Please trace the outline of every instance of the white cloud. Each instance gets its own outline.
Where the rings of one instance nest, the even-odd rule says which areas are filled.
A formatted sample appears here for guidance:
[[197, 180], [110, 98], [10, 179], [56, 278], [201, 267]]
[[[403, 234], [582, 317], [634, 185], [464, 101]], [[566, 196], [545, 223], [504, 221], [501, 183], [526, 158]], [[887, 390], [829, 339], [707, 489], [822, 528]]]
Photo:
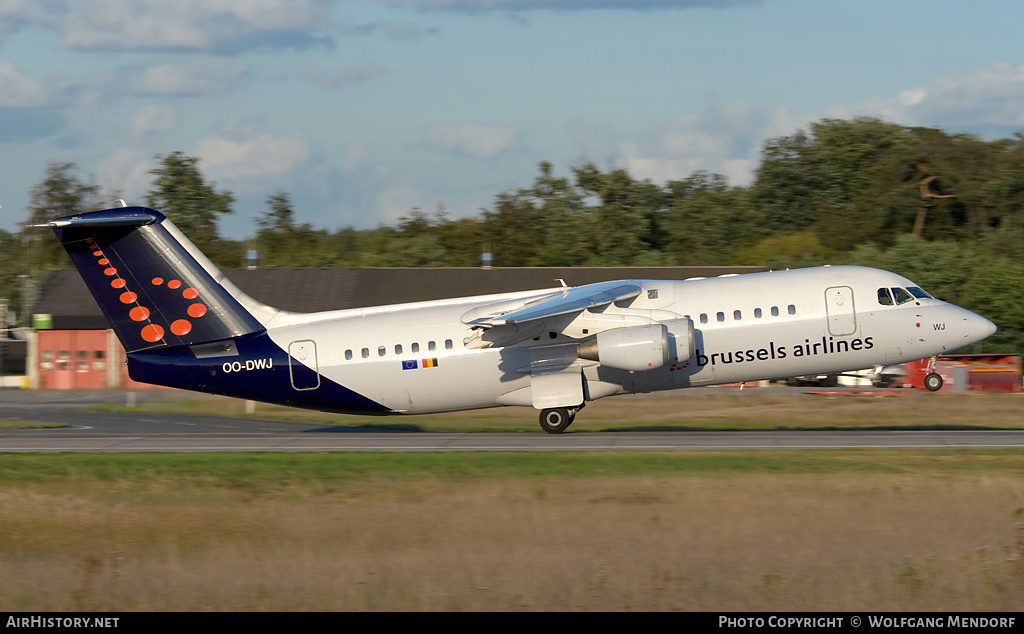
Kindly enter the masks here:
[[348, 85], [369, 80], [388, 73], [388, 69], [373, 63], [346, 66], [336, 71], [328, 71], [313, 63], [309, 63], [301, 70], [301, 78], [312, 84], [333, 89], [341, 88]]
[[145, 95], [185, 95], [190, 96], [221, 93], [229, 91], [237, 86], [249, 73], [249, 64], [241, 60], [229, 58], [215, 57], [172, 63], [155, 64], [127, 75], [126, 82], [129, 88], [138, 93]]
[[[731, 185], [748, 185], [761, 159], [760, 151], [766, 141], [772, 138], [791, 135], [824, 118], [879, 117], [901, 125], [937, 127], [952, 130], [990, 127], [1001, 131], [1024, 127], [1024, 64], [999, 63], [973, 72], [942, 77], [927, 85], [908, 88], [894, 95], [870, 99], [858, 104], [838, 104], [816, 111], [795, 112], [783, 105], [767, 112], [741, 103], [697, 113], [688, 113], [661, 123], [626, 140], [619, 140], [614, 160], [630, 171], [633, 176], [659, 182], [686, 177], [698, 169], [726, 175]], [[607, 140], [577, 138], [577, 145], [607, 147]], [[588, 129], [577, 126], [573, 131], [580, 134]]]
[[634, 138], [621, 143], [617, 159], [634, 177], [650, 179], [657, 183], [684, 178], [699, 170], [722, 174], [734, 185], [744, 185], [750, 183], [761, 145], [768, 134], [777, 124], [778, 117], [769, 116], [754, 108], [741, 104], [734, 104], [700, 113], [687, 113], [669, 121], [662, 122]]
[[735, 6], [760, 4], [761, 0], [377, 0], [383, 4], [398, 6], [407, 6], [424, 9], [471, 11], [499, 10], [508, 11], [543, 10], [582, 10], [605, 9], [637, 10], [662, 9], [713, 8], [727, 8]]
[[343, 171], [347, 173], [354, 172], [367, 164], [380, 147], [376, 144], [365, 140], [355, 140], [348, 145], [344, 151], [342, 166]]
[[251, 134], [239, 139], [239, 133], [228, 136], [217, 134], [205, 138], [198, 145], [194, 154], [201, 158], [201, 169], [214, 180], [239, 180], [272, 178], [289, 174], [297, 169], [311, 157], [310, 143], [300, 134], [278, 137], [268, 134]]
[[57, 33], [65, 47], [77, 50], [134, 51], [175, 50], [235, 52], [260, 46], [285, 47], [304, 47], [328, 40], [322, 34], [332, 23], [334, 4], [333, 0], [176, 0], [170, 3], [163, 0], [51, 0], [44, 2], [29, 0], [4, 0], [0, 5], [0, 36], [24, 27]]
[[461, 124], [445, 125], [432, 125], [424, 129], [423, 138], [428, 145], [441, 150], [467, 155], [477, 158], [490, 158], [516, 146], [521, 135], [519, 130], [510, 126], [485, 125], [481, 124]]
[[413, 188], [405, 186], [397, 186], [385, 190], [377, 196], [375, 219], [385, 224], [394, 224], [401, 218], [408, 215], [410, 209], [418, 206], [421, 197]]
[[172, 106], [157, 104], [151, 104], [142, 107], [134, 114], [129, 124], [129, 129], [132, 136], [136, 138], [152, 134], [172, 131], [177, 126], [178, 116], [178, 110]]
[[155, 167], [152, 156], [136, 149], [126, 148], [117, 148], [96, 164], [96, 173], [103, 193], [123, 198], [131, 205], [144, 205], [144, 195], [151, 185], [153, 177], [149, 172]]
[[928, 85], [906, 90], [895, 96], [871, 100], [862, 105], [862, 109], [908, 125], [922, 125], [942, 127], [989, 126], [1024, 126], [1024, 64], [999, 63], [968, 73], [941, 77]]
[[0, 107], [38, 107], [48, 102], [52, 96], [43, 83], [33, 79], [21, 72], [13, 62], [7, 61], [0, 61]]

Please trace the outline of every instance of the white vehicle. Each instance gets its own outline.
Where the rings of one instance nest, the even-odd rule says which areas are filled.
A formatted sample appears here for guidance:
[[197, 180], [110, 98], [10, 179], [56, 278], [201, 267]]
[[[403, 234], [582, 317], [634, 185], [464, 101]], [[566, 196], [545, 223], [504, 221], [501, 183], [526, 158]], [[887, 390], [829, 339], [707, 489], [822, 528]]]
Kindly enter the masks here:
[[[129, 375], [136, 381], [339, 413], [410, 414], [517, 405], [540, 409], [540, 425], [548, 433], [564, 432], [587, 401], [614, 395], [882, 367], [951, 352], [992, 335], [996, 325], [981, 316], [934, 298], [902, 276], [871, 268], [836, 266], [679, 281], [628, 280], [491, 295], [305, 314], [283, 312], [242, 294], [162, 213], [130, 206], [60, 218], [49, 222], [126, 349]], [[939, 389], [942, 378], [932, 372], [927, 387]]]

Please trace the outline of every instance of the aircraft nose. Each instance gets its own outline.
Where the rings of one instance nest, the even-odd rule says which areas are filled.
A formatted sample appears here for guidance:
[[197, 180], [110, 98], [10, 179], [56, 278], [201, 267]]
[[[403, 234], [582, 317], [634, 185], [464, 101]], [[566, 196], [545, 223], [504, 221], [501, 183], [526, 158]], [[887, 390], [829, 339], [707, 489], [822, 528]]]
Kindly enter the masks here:
[[972, 343], [982, 340], [994, 334], [997, 330], [997, 326], [989, 320], [977, 314], [965, 310], [966, 315], [964, 318], [966, 334], [965, 337]]

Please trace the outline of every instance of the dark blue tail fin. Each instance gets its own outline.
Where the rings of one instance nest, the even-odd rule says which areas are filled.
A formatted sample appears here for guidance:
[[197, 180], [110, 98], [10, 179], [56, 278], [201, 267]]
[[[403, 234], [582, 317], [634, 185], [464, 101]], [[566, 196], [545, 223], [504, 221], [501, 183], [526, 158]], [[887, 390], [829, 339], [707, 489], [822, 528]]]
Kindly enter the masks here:
[[49, 223], [68, 253], [127, 352], [166, 346], [187, 345], [216, 341], [265, 330], [260, 322], [222, 285], [223, 275], [159, 212], [141, 206], [91, 212], [57, 219]]

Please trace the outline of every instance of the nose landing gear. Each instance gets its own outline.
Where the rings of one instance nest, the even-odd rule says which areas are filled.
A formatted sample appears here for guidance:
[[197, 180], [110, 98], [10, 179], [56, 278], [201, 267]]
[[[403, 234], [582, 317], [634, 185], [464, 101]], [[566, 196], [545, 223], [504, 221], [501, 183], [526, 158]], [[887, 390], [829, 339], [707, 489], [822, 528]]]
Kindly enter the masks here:
[[929, 391], [935, 392], [941, 389], [943, 385], [943, 379], [941, 375], [935, 372], [936, 357], [930, 357], [928, 364], [928, 372], [924, 378], [923, 382], [926, 389]]

